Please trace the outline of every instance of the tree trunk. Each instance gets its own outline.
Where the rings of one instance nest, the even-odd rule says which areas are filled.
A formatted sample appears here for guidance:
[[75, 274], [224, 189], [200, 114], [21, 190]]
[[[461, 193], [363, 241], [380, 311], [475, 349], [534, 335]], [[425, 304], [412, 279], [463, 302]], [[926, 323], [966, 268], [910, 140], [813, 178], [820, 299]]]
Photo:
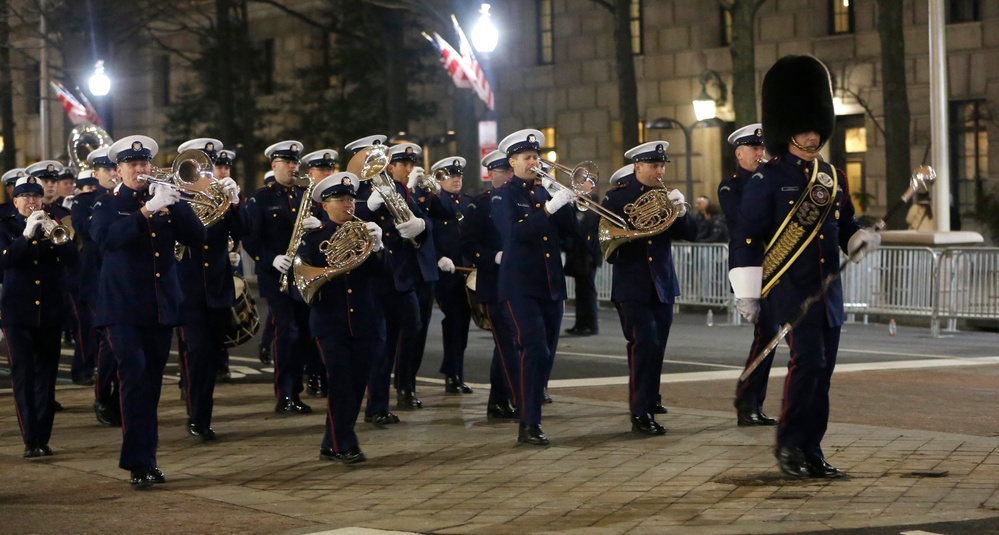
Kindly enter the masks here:
[[755, 16], [759, 6], [766, 0], [733, 0], [729, 11], [732, 19], [730, 52], [732, 60], [732, 85], [733, 105], [736, 128], [757, 122], [756, 72], [755, 61]]
[[247, 0], [229, 0], [238, 16], [234, 19], [230, 19], [230, 38], [233, 55], [225, 59], [232, 59], [231, 71], [232, 77], [228, 83], [239, 105], [233, 104], [232, 110], [233, 140], [235, 150], [239, 151], [238, 159], [242, 164], [243, 176], [239, 177], [244, 191], [249, 195], [259, 186], [263, 184], [263, 171], [259, 170], [259, 155], [263, 149], [256, 133], [258, 117], [253, 85], [255, 70], [253, 66], [252, 54], [246, 52], [252, 50], [252, 44], [249, 39]]
[[222, 139], [224, 143], [237, 143], [238, 131], [235, 116], [235, 92], [234, 85], [238, 79], [232, 69], [233, 65], [231, 58], [238, 56], [240, 52], [232, 48], [238, 43], [233, 39], [231, 19], [233, 5], [231, 0], [216, 0], [216, 26], [217, 32], [215, 38], [218, 45], [218, 51], [210, 61], [214, 75], [213, 81], [217, 88], [217, 93], [219, 112], [218, 134]]
[[17, 154], [14, 116], [12, 102], [12, 82], [10, 56], [10, 42], [9, 5], [8, 0], [0, 0], [0, 128], [2, 132], [4, 144], [0, 159], [0, 163], [5, 171], [16, 168], [17, 164], [16, 158]]
[[619, 109], [622, 126], [622, 149], [619, 164], [624, 164], [623, 153], [632, 147], [637, 146], [639, 142], [639, 118], [636, 77], [632, 47], [632, 37], [630, 23], [630, 10], [631, 0], [614, 0], [614, 37], [615, 53], [618, 81]]
[[404, 36], [405, 20], [399, 16], [399, 11], [382, 8], [376, 8], [376, 13], [381, 31], [381, 39], [385, 61], [384, 66], [386, 86], [386, 113], [385, 124], [388, 130], [389, 137], [399, 132], [408, 132], [408, 123], [407, 104], [408, 90], [407, 67], [404, 63], [400, 51], [404, 50]]
[[[897, 58], [905, 58], [903, 24], [903, 4], [895, 0], [878, 0], [878, 28], [881, 46], [885, 142], [886, 195], [889, 203], [901, 196], [907, 187], [911, 161], [910, 148], [910, 115], [906, 87], [906, 74], [905, 63]], [[906, 228], [903, 218], [895, 218], [894, 222], [888, 221], [889, 228]]]

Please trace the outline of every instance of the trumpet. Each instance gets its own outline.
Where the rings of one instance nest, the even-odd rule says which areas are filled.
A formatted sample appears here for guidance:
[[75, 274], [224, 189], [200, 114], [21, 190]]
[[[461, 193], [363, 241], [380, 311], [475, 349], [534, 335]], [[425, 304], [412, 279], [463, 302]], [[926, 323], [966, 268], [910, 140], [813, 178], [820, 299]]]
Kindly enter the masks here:
[[435, 195], [440, 193], [441, 189], [440, 182], [448, 178], [447, 170], [439, 169], [431, 175], [428, 175], [424, 173], [418, 176], [416, 186], [419, 188], [426, 190]]
[[45, 239], [49, 239], [54, 245], [61, 245], [67, 242], [71, 239], [72, 235], [70, 228], [52, 219], [47, 212], [42, 211], [44, 216], [41, 220], [41, 227], [43, 231], [43, 235]]
[[[552, 189], [556, 191], [570, 190], [574, 195], [573, 205], [580, 211], [591, 210], [609, 224], [621, 230], [629, 230], [627, 221], [588, 196], [596, 184], [596, 166], [591, 162], [584, 162], [572, 168], [542, 159], [540, 159], [541, 164], [531, 168], [537, 175], [551, 182], [546, 189]], [[550, 171], [545, 169], [542, 165], [546, 165], [570, 176], [570, 186], [558, 182]]]

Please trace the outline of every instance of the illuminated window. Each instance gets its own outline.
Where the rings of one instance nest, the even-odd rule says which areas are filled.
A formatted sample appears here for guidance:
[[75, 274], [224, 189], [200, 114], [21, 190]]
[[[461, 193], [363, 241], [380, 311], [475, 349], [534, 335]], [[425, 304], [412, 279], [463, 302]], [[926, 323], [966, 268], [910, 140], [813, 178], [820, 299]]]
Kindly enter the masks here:
[[632, 52], [635, 56], [643, 54], [642, 14], [642, 4], [641, 0], [631, 0], [630, 5], [630, 23]]
[[841, 34], [848, 34], [854, 32], [854, 12], [852, 0], [829, 0], [830, 26], [830, 34], [834, 35]]
[[984, 183], [987, 177], [988, 167], [988, 134], [987, 125], [990, 119], [985, 99], [952, 102], [950, 139], [951, 159], [951, 176], [952, 184], [956, 184], [955, 202], [961, 209], [962, 213], [973, 210], [980, 195], [984, 194]]
[[640, 144], [646, 142], [646, 134], [645, 121], [638, 121], [638, 136]]
[[845, 152], [850, 153], [861, 153], [867, 151], [866, 134], [866, 129], [863, 125], [858, 127], [853, 127], [845, 129]]
[[537, 6], [538, 44], [538, 63], [543, 65], [553, 63], [553, 13], [552, 0], [539, 0]]
[[719, 8], [720, 12], [721, 24], [720, 23], [721, 33], [720, 37], [721, 39], [721, 46], [730, 46], [732, 39], [732, 18], [731, 11], [725, 8]]

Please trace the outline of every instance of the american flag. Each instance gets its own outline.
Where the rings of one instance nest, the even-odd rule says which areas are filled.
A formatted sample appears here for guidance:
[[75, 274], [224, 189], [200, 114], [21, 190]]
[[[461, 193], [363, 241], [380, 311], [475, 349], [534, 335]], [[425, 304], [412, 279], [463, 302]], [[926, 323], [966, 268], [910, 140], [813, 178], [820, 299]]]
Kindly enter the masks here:
[[443, 66], [458, 88], [469, 88], [473, 87], [472, 83], [468, 75], [467, 68], [461, 55], [438, 34], [435, 32], [432, 38], [424, 32], [423, 35], [440, 53]]
[[456, 32], [459, 37], [459, 48], [463, 60], [468, 69], [472, 74], [472, 87], [490, 111], [494, 109], [493, 92], [484, 72], [475, 57], [471, 47], [455, 16], [452, 13], [451, 18]]
[[67, 114], [71, 123], [77, 125], [90, 123], [99, 126], [103, 125], [96, 111], [87, 99], [83, 96], [81, 91], [81, 96], [86, 104], [82, 104], [73, 94], [60, 83], [56, 82], [50, 82], [55, 91]]

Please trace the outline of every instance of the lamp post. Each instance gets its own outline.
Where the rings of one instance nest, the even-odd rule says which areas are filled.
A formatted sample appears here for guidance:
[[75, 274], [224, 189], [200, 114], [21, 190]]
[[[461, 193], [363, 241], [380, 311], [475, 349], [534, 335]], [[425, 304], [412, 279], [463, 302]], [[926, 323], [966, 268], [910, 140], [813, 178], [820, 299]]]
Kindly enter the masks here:
[[499, 36], [498, 31], [493, 23], [489, 12], [490, 4], [484, 2], [480, 7], [480, 15], [478, 20], [472, 31], [472, 41], [473, 45], [477, 51], [487, 54], [493, 52], [497, 45]]
[[[499, 38], [498, 30], [493, 23], [489, 12], [490, 4], [482, 2], [479, 12], [479, 17], [471, 32], [471, 38], [473, 46], [481, 55], [480, 67], [483, 75], [488, 80], [491, 74], [489, 58], [491, 53], [495, 51]], [[487, 107], [484, 120], [478, 121], [478, 139], [479, 159], [498, 147], [498, 137], [497, 124], [494, 114]], [[478, 166], [481, 180], [479, 186], [488, 180], [488, 173], [484, 167]]]
[[[686, 178], [686, 190], [685, 195], [687, 199], [693, 198], [692, 157], [692, 136], [694, 129], [701, 127], [723, 126], [724, 122], [716, 118], [717, 107], [725, 104], [727, 96], [727, 88], [716, 71], [708, 70], [700, 75], [701, 92], [692, 102], [696, 119], [694, 123], [687, 127], [674, 118], [659, 118], [647, 122], [646, 129], [668, 129], [677, 128], [683, 131], [685, 140]], [[707, 85], [713, 81], [719, 90], [720, 96], [716, 98], [711, 97], [707, 91]]]
[[99, 59], [95, 65], [95, 70], [89, 79], [88, 84], [90, 92], [95, 98], [95, 106], [97, 107], [98, 115], [103, 118], [104, 128], [109, 134], [113, 136], [113, 121], [112, 110], [107, 98], [110, 92], [112, 81], [105, 72], [104, 61]]

